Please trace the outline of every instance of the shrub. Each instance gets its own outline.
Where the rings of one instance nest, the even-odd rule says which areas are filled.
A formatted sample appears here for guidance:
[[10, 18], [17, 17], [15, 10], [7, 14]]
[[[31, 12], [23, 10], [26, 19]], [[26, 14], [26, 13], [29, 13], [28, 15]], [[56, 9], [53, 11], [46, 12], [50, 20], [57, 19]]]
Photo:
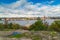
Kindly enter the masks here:
[[60, 21], [58, 20], [59, 21], [55, 21], [50, 25], [49, 30], [52, 31], [56, 31], [60, 32]]
[[3, 24], [1, 22], [0, 24], [0, 30], [3, 30], [5, 28]]
[[37, 20], [35, 23], [30, 26], [29, 30], [39, 31], [40, 30], [45, 30], [46, 28], [46, 27], [41, 20]]
[[18, 24], [13, 24], [12, 27], [12, 29], [19, 29], [20, 27], [20, 25]]
[[19, 29], [21, 26], [18, 24], [14, 24], [10, 23], [8, 26], [9, 29]]
[[0, 30], [11, 29], [18, 29], [22, 27], [18, 24], [14, 24], [16, 23], [13, 24], [13, 23], [6, 24], [8, 25], [1, 23], [0, 24]]

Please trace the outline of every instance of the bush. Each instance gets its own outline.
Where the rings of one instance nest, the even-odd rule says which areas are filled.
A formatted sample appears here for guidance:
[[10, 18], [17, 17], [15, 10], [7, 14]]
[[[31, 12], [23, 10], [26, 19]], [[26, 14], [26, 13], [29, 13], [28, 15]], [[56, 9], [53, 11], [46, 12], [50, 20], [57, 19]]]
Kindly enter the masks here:
[[46, 27], [41, 20], [37, 20], [35, 23], [30, 26], [29, 30], [39, 31], [40, 30], [46, 30]]
[[18, 24], [16, 24], [10, 23], [6, 25], [7, 24], [0, 23], [0, 30], [5, 30], [9, 29], [7, 30], [12, 29], [20, 29], [22, 27]]
[[58, 20], [59, 21], [55, 21], [50, 25], [49, 30], [52, 31], [56, 31], [60, 32], [60, 21]]
[[7, 25], [0, 23], [0, 30], [9, 29], [18, 29], [22, 27], [18, 24], [15, 24], [11, 23], [7, 24]]
[[18, 24], [14, 24], [10, 23], [8, 26], [9, 29], [19, 29], [21, 26]]
[[0, 24], [0, 30], [3, 30], [5, 28], [3, 24], [1, 22]]

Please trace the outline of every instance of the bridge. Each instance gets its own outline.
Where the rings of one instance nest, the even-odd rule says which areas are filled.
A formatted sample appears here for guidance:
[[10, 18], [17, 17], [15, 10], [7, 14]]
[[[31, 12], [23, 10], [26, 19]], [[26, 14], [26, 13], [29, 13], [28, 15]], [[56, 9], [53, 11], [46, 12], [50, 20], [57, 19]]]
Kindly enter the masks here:
[[9, 20], [37, 20], [39, 18], [43, 20], [44, 19], [60, 19], [60, 17], [47, 17], [43, 16], [45, 17], [4, 17], [0, 18], [0, 20], [4, 20], [2, 19]]
[[[8, 24], [8, 21], [12, 21], [10, 20], [14, 21], [17, 20], [15, 21], [26, 20], [36, 20], [40, 19], [44, 21], [47, 19], [49, 19], [60, 20], [60, 17], [47, 17], [43, 16], [45, 17], [6, 17], [0, 18], [0, 20], [3, 20], [5, 24]], [[26, 25], [29, 26], [29, 24]]]

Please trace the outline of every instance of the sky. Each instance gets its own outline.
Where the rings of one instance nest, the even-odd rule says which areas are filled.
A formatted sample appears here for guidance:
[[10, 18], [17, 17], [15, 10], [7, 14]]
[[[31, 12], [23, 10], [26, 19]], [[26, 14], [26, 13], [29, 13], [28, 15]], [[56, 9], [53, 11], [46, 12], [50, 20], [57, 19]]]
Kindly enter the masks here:
[[52, 17], [56, 17], [56, 16], [60, 17], [60, 1], [58, 0], [0, 0], [0, 17], [34, 17], [32, 16], [39, 17], [45, 16], [50, 17], [48, 16]]

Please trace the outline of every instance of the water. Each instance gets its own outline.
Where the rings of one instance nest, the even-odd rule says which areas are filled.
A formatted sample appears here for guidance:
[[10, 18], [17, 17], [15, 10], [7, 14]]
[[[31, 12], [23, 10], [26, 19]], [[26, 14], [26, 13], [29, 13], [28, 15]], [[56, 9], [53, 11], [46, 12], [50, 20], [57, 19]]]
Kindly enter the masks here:
[[32, 24], [36, 22], [36, 20], [21, 20], [19, 21], [10, 21], [7, 23], [15, 23], [19, 24], [23, 26], [29, 24], [31, 25]]
[[[36, 22], [38, 20], [17, 20], [19, 21], [15, 20], [17, 21], [8, 21], [8, 23], [16, 23], [24, 26], [25, 25], [30, 24], [30, 25]], [[53, 24], [54, 19], [46, 19], [47, 23], [50, 25], [52, 22]], [[0, 21], [0, 23], [4, 23], [4, 21]]]
[[4, 21], [0, 21], [0, 23], [4, 23]]
[[53, 19], [46, 19], [47, 23], [50, 25], [56, 20]]

